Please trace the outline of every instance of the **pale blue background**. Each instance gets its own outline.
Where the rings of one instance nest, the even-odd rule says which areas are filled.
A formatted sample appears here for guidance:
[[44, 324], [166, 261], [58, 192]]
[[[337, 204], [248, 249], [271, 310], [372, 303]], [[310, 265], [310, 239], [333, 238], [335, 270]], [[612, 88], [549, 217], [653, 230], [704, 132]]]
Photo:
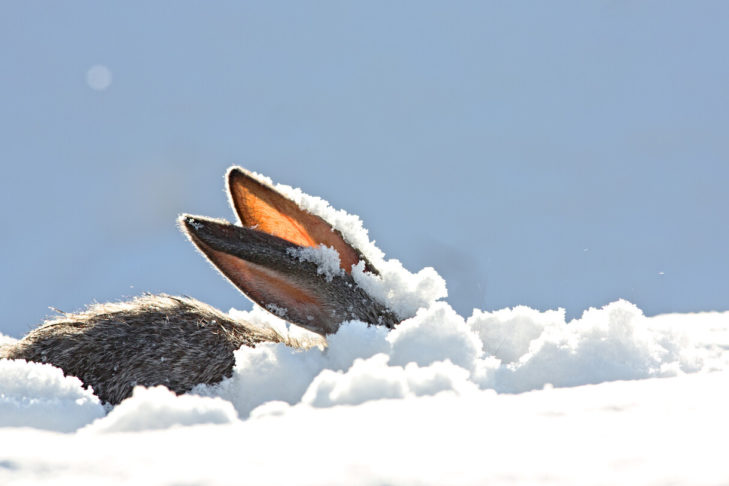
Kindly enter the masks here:
[[[729, 194], [729, 1], [612, 1], [556, 2], [115, 2], [1, 2], [0, 7], [0, 200], [3, 209], [0, 280], [0, 332], [19, 336], [39, 322], [50, 306], [73, 311], [92, 301], [114, 300], [147, 291], [190, 294], [224, 309], [247, 306], [246, 300], [212, 270], [178, 232], [173, 221], [180, 211], [231, 218], [222, 189], [224, 169], [234, 162], [328, 199], [335, 206], [360, 215], [381, 248], [413, 270], [432, 264], [448, 280], [452, 306], [468, 316], [473, 307], [492, 309], [522, 304], [542, 309], [566, 307], [570, 317], [622, 297], [636, 303], [648, 314], [729, 309]], [[107, 91], [92, 91], [85, 82], [86, 71], [95, 64], [107, 65], [114, 79]]]

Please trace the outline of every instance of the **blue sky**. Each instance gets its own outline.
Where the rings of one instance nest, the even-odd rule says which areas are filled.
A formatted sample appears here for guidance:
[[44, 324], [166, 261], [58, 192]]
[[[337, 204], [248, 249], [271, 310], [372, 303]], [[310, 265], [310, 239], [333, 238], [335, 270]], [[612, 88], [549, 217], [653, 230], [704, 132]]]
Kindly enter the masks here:
[[[432, 265], [447, 279], [452, 306], [468, 316], [473, 307], [492, 309], [522, 304], [541, 309], [565, 307], [570, 317], [622, 297], [634, 302], [648, 314], [729, 309], [729, 231], [726, 214], [729, 203], [729, 59], [729, 4], [723, 2], [614, 1], [594, 2], [214, 2], [4, 2], [0, 8], [0, 162], [0, 199], [4, 212], [0, 277], [1, 332], [19, 336], [42, 320], [52, 306], [69, 312], [93, 301], [116, 300], [147, 291], [192, 295], [224, 309], [247, 306], [246, 300], [199, 257], [174, 226], [176, 214], [186, 212], [232, 218], [222, 191], [225, 167], [236, 163], [329, 200], [334, 206], [360, 215], [381, 249], [413, 270]], [[112, 70], [112, 84], [104, 91], [91, 90], [84, 77], [92, 66], [101, 64]]]

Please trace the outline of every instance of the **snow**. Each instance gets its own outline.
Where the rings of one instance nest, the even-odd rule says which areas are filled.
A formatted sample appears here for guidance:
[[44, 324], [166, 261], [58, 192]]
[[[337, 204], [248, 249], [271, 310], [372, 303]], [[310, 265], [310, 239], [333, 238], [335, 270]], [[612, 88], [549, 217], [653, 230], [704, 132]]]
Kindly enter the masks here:
[[9, 485], [52, 484], [377, 484], [725, 484], [729, 471], [724, 444], [729, 428], [725, 416], [729, 398], [725, 392], [727, 372], [536, 391], [513, 395], [482, 392], [466, 399], [448, 393], [426, 397], [371, 401], [360, 405], [319, 408], [302, 405], [288, 408], [269, 406], [271, 412], [227, 425], [197, 425], [145, 432], [63, 434], [32, 429], [3, 429], [0, 447], [0, 483]]
[[340, 258], [339, 254], [334, 248], [323, 245], [313, 247], [306, 247], [287, 250], [292, 256], [300, 261], [309, 261], [317, 264], [317, 273], [325, 276], [326, 280], [331, 282], [334, 277], [344, 273], [340, 266]]
[[179, 426], [185, 426], [201, 424], [229, 424], [237, 420], [237, 416], [231, 404], [219, 398], [209, 398], [191, 395], [186, 395], [178, 397], [166, 387], [160, 386], [149, 388], [137, 386], [131, 397], [112, 409], [106, 418], [92, 423], [83, 432], [107, 433], [118, 432], [135, 432], [149, 430], [161, 430]]
[[[723, 442], [729, 430], [726, 414], [729, 404], [729, 311], [645, 316], [639, 308], [624, 299], [585, 311], [580, 318], [567, 322], [563, 308], [544, 312], [522, 306], [492, 311], [474, 310], [471, 316], [461, 316], [448, 305], [445, 281], [430, 267], [413, 274], [374, 246], [360, 220], [296, 189], [277, 186], [296, 201], [328, 220], [365, 254], [380, 271], [380, 277], [364, 272], [362, 264], [353, 270], [355, 281], [405, 320], [392, 330], [350, 321], [326, 341], [257, 307], [247, 312], [231, 310], [230, 315], [258, 324], [302, 349], [271, 343], [238, 350], [233, 376], [214, 386], [201, 385], [180, 397], [162, 387], [134, 389], [134, 395], [109, 411], [76, 379], [49, 365], [0, 360], [0, 484], [389, 484], [727, 484], [729, 473]], [[338, 261], [326, 248], [301, 257], [315, 260], [325, 272], [339, 272]], [[13, 339], [0, 336], [0, 347]]]
[[90, 391], [82, 389], [80, 379], [73, 377], [64, 377], [61, 370], [50, 365], [10, 360], [0, 360], [0, 428], [26, 426], [62, 432], [71, 432], [105, 415], [104, 409], [97, 398]]

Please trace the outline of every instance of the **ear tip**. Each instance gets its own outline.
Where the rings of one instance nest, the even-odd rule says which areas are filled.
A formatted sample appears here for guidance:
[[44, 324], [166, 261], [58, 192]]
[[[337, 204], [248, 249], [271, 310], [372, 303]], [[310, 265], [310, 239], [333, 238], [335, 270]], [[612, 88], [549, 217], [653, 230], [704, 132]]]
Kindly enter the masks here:
[[237, 179], [246, 179], [251, 178], [250, 171], [242, 167], [238, 166], [232, 166], [227, 169], [226, 175], [226, 180], [231, 182]]
[[225, 225], [230, 223], [226, 221], [183, 213], [178, 216], [177, 220], [178, 226], [182, 232], [189, 235], [198, 233], [204, 226], [211, 224]]
[[256, 173], [239, 166], [231, 166], [226, 173], [226, 189], [234, 208], [237, 207], [238, 199], [236, 196], [242, 192], [253, 192], [259, 194], [262, 192], [269, 192], [277, 193], [277, 191], [273, 186], [272, 181], [268, 180]]
[[183, 233], [188, 234], [191, 232], [192, 226], [194, 224], [195, 220], [194, 216], [184, 213], [177, 216], [177, 226]]

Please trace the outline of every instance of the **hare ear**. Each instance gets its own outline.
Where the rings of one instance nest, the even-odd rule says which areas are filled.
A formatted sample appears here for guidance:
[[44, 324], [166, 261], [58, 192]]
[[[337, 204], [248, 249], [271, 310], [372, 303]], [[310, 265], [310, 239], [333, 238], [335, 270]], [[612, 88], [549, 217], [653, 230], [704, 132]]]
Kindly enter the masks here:
[[322, 244], [333, 248], [339, 252], [341, 268], [350, 274], [352, 266], [363, 260], [367, 271], [377, 274], [379, 273], [364, 257], [361, 253], [344, 240], [343, 236], [328, 223], [318, 216], [311, 214], [271, 187], [257, 180], [241, 167], [232, 167], [227, 174], [227, 188], [231, 204], [243, 226], [252, 228], [281, 238], [297, 245], [310, 247]]
[[181, 230], [207, 259], [232, 283], [253, 301], [270, 312], [304, 328], [322, 335], [336, 332], [340, 324], [349, 317], [341, 308], [340, 299], [332, 297], [332, 288], [337, 282], [330, 283], [317, 273], [317, 265], [310, 262], [301, 262], [289, 253], [299, 247], [275, 236], [251, 229], [199, 216], [183, 215], [178, 219]]

